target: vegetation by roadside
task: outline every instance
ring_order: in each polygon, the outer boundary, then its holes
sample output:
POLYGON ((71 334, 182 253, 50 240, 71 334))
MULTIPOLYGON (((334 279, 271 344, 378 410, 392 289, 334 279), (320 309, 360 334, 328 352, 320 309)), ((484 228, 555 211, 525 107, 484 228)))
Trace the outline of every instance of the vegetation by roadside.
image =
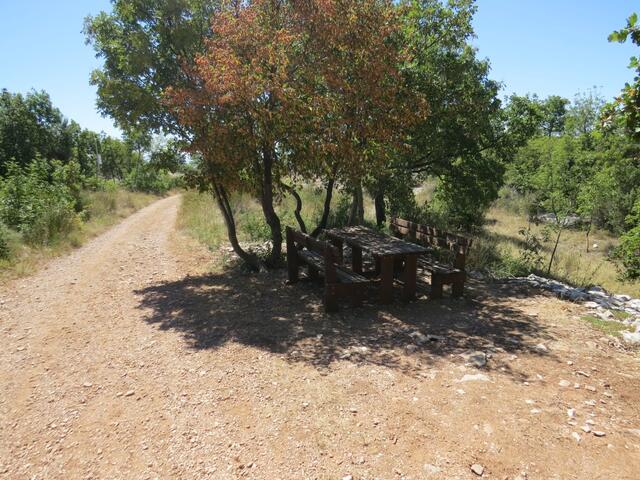
POLYGON ((577 286, 599 285, 612 292, 623 293, 636 297, 640 297, 640 282, 621 280, 619 268, 611 258, 611 254, 618 244, 618 239, 608 232, 601 230, 592 230, 589 236, 589 250, 586 245, 586 231, 579 229, 568 229, 563 232, 563 238, 556 253, 556 259, 548 276, 545 270, 554 246, 554 239, 545 232, 546 224, 531 224, 525 215, 518 214, 503 204, 494 206, 488 213, 486 225, 475 238, 469 257, 469 268, 487 272, 497 277, 520 276, 537 273, 577 286))
POLYGON ((24 236, 0 223, 0 281, 5 281, 9 279, 30 274, 37 270, 47 260, 66 253, 82 245, 87 241, 105 231, 122 219, 158 199, 157 195, 139 192, 132 192, 115 186, 101 191, 85 191, 80 193, 85 207, 83 214, 84 220, 73 222, 72 226, 63 234, 57 235, 45 244, 34 244, 27 241, 24 236))

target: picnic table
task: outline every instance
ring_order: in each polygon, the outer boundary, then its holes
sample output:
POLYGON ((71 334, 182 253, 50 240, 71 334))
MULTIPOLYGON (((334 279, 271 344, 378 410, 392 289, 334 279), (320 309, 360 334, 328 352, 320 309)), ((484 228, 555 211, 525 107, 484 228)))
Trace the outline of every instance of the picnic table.
POLYGON ((415 298, 416 290, 417 264, 418 257, 429 250, 423 246, 408 242, 376 231, 363 226, 354 226, 327 230, 326 234, 332 244, 336 245, 341 251, 345 243, 352 249, 352 271, 363 274, 362 252, 367 251, 375 258, 380 279, 379 299, 381 303, 391 303, 393 296, 393 288, 394 272, 397 266, 402 269, 401 277, 403 284, 403 298, 408 301, 415 298))

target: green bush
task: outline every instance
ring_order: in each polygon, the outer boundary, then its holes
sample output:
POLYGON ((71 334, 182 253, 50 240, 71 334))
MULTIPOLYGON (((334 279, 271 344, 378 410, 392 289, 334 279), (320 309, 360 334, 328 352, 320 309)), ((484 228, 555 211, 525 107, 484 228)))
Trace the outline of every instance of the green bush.
POLYGON ((619 245, 615 251, 615 256, 620 262, 624 269, 621 276, 625 280, 635 280, 640 279, 640 225, 622 235, 619 245))
POLYGON ((620 243, 613 253, 614 258, 620 263, 623 268, 621 276, 623 280, 636 280, 640 279, 640 198, 638 198, 631 212, 627 218, 626 222, 629 228, 620 238, 620 243))
POLYGON ((8 228, 2 223, 0 223, 0 260, 8 260, 11 256, 10 236, 10 232, 8 228))
POLYGON ((178 178, 172 175, 165 170, 157 169, 150 165, 144 165, 137 169, 134 169, 128 173, 124 180, 124 184, 129 190, 149 193, 162 194, 178 186, 178 178))
POLYGON ((0 181, 0 220, 7 226, 21 233, 26 241, 33 244, 50 244, 57 236, 67 234, 78 221, 77 209, 81 208, 80 177, 76 175, 75 166, 71 165, 64 166, 58 162, 48 162, 37 158, 23 170, 14 163, 8 165, 6 177, 0 181))

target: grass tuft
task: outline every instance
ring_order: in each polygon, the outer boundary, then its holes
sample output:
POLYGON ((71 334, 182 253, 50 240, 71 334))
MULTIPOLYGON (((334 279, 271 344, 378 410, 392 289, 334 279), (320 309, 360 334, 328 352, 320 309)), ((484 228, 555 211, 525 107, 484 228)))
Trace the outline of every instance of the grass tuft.
POLYGON ((632 331, 634 330, 630 327, 617 321, 607 321, 591 315, 586 315, 582 317, 582 320, 588 322, 595 328, 599 330, 608 335, 611 335, 617 337, 621 337, 623 331, 632 331))

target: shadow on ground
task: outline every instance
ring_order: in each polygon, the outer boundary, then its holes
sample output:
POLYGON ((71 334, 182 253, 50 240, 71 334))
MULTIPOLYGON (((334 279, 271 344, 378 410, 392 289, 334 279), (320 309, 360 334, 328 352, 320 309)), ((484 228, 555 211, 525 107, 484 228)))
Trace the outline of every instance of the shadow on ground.
MULTIPOLYGON (((361 308, 352 308, 346 305, 336 314, 324 314, 321 301, 322 285, 307 280, 294 285, 286 285, 283 273, 248 275, 228 271, 221 274, 187 277, 181 280, 153 285, 137 291, 146 322, 158 325, 161 330, 170 330, 180 333, 193 349, 215 349, 229 342, 235 342, 285 356, 289 361, 306 363, 321 369, 329 368, 336 360, 375 364, 410 372, 420 365, 434 363, 443 358, 474 350, 498 354, 539 353, 534 346, 550 339, 548 332, 533 316, 526 315, 512 305, 517 297, 526 295, 498 286, 473 285, 467 291, 467 299, 421 300, 407 304, 397 301, 393 304, 383 306, 371 303, 361 308), (412 335, 416 330, 432 338, 418 347, 412 335)), ((525 374, 509 370, 509 365, 492 362, 493 367, 519 378, 526 378, 525 374)))

